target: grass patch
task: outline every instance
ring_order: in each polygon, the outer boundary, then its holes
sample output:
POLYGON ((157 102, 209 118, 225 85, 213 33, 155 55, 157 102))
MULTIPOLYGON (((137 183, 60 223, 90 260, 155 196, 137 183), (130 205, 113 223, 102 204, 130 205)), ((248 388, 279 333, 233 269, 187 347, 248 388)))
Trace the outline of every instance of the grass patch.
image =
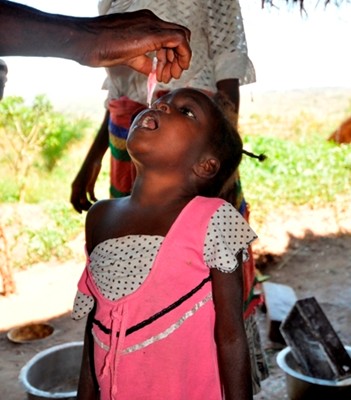
MULTIPOLYGON (((308 117, 309 125, 306 125, 306 117, 298 120, 293 120, 291 125, 286 130, 286 135, 277 136, 257 134, 244 135, 244 147, 257 154, 264 153, 268 158, 262 163, 244 156, 240 169, 243 188, 246 198, 250 204, 258 220, 264 221, 264 214, 272 210, 282 208, 288 204, 299 206, 308 204, 311 208, 322 207, 335 202, 337 196, 350 194, 351 180, 351 154, 349 145, 337 145, 327 140, 330 130, 322 132, 320 127, 329 127, 330 123, 326 124, 316 121, 311 121, 308 117), (304 129, 300 128, 303 122, 304 129)), ((277 131, 277 126, 273 124, 269 132, 277 131)))

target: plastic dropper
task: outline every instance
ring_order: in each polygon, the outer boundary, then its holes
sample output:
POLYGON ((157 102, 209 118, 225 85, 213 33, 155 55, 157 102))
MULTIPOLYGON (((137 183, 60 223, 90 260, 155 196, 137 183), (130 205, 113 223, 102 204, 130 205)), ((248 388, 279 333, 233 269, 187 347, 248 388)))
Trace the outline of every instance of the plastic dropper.
POLYGON ((151 106, 153 94, 157 83, 156 73, 157 61, 157 57, 154 57, 153 60, 152 65, 152 69, 148 77, 147 84, 147 102, 149 109, 151 106))

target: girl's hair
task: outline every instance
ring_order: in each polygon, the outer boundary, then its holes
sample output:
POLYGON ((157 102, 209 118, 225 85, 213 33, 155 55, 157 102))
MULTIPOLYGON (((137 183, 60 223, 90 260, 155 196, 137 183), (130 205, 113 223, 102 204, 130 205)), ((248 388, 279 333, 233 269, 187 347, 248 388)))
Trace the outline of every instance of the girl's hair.
POLYGON ((200 188, 200 195, 211 197, 217 197, 224 185, 237 169, 241 161, 243 152, 243 144, 239 134, 233 125, 226 116, 224 112, 224 104, 227 100, 221 94, 216 94, 213 98, 214 109, 212 118, 215 120, 214 128, 216 132, 210 136, 210 146, 214 156, 220 161, 220 167, 216 175, 200 188))
MULTIPOLYGON (((217 92, 212 99, 214 104, 214 113, 213 117, 216 121, 215 126, 216 132, 210 138, 210 145, 213 151, 213 155, 217 157, 220 162, 220 167, 217 173, 201 190, 201 195, 212 197, 222 197, 228 200, 228 192, 230 197, 235 196, 235 186, 238 179, 238 168, 244 154, 253 158, 257 158, 260 162, 267 158, 264 154, 256 155, 243 149, 243 143, 237 129, 237 123, 238 117, 233 104, 223 92, 217 92)), ((233 197, 231 201, 235 201, 233 197)))

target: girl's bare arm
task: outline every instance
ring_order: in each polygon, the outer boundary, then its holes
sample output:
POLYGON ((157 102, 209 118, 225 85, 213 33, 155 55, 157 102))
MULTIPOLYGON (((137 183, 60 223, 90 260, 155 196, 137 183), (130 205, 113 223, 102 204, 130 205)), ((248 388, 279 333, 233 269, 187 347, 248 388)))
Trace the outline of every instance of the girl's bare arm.
POLYGON ((83 351, 82 361, 79 379, 77 398, 77 400, 99 400, 99 392, 97 382, 95 376, 94 370, 93 353, 93 346, 91 330, 92 311, 88 317, 85 333, 83 351))
POLYGON ((211 271, 216 318, 215 333, 218 352, 219 367, 226 400, 253 400, 252 389, 251 374, 249 352, 243 318, 243 283, 241 254, 240 256, 240 265, 234 272, 228 273, 224 273, 214 268, 211 271))

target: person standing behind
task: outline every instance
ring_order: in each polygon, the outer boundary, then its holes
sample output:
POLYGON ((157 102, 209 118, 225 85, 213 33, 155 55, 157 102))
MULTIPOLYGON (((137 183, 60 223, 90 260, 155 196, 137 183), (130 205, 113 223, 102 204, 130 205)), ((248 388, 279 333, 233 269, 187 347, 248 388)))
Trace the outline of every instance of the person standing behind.
MULTIPOLYGON (((172 80, 166 85, 158 83, 156 97, 167 91, 183 87, 193 87, 209 93, 214 93, 219 90, 225 92, 233 104, 238 114, 240 99, 239 85, 255 82, 255 71, 247 53, 247 47, 240 6, 237 0, 214 1, 204 1, 196 0, 190 3, 185 1, 133 0, 99 0, 99 14, 107 14, 133 12, 141 8, 147 8, 167 20, 177 19, 191 27, 192 60, 189 69, 177 80, 172 80)), ((106 115, 96 138, 72 186, 71 202, 78 212, 87 211, 91 205, 90 200, 95 201, 94 187, 98 169, 109 144, 111 145, 110 194, 113 198, 129 194, 132 182, 130 163, 123 168, 115 168, 118 161, 129 160, 125 150, 125 139, 130 123, 131 115, 146 106, 147 92, 147 77, 137 73, 124 65, 107 69, 107 78, 103 87, 109 91, 106 101, 106 115), (110 143, 106 127, 110 129, 110 143)))
MULTIPOLYGON (((123 1, 99 0, 99 14, 135 11, 141 8, 151 9, 159 18, 179 22, 191 28, 191 37, 192 59, 189 69, 177 80, 172 80, 166 85, 158 82, 155 95, 155 99, 168 91, 184 87, 192 87, 213 95, 219 91, 224 93, 234 107, 230 118, 236 128, 240 104, 240 85, 255 82, 255 70, 248 56, 245 34, 240 6, 238 0, 210 0, 206 1, 196 0, 191 2, 175 0, 166 1, 154 0, 123 1)), ((110 197, 115 198, 129 195, 136 173, 126 149, 126 140, 131 120, 134 114, 146 107, 147 91, 147 78, 123 65, 107 69, 107 77, 104 86, 108 91, 104 121, 72 185, 71 202, 78 213, 88 209, 96 199, 94 188, 101 166, 102 159, 109 146, 111 151, 110 178, 110 197)), ((245 320, 249 338, 255 394, 260 390, 260 381, 269 375, 259 340, 259 335, 254 315, 257 306, 263 302, 262 296, 255 294, 256 281, 254 260, 251 253, 250 259, 244 265, 244 280, 245 320)), ((225 195, 248 221, 249 209, 242 192, 238 172, 235 181, 226 191, 225 195)))

